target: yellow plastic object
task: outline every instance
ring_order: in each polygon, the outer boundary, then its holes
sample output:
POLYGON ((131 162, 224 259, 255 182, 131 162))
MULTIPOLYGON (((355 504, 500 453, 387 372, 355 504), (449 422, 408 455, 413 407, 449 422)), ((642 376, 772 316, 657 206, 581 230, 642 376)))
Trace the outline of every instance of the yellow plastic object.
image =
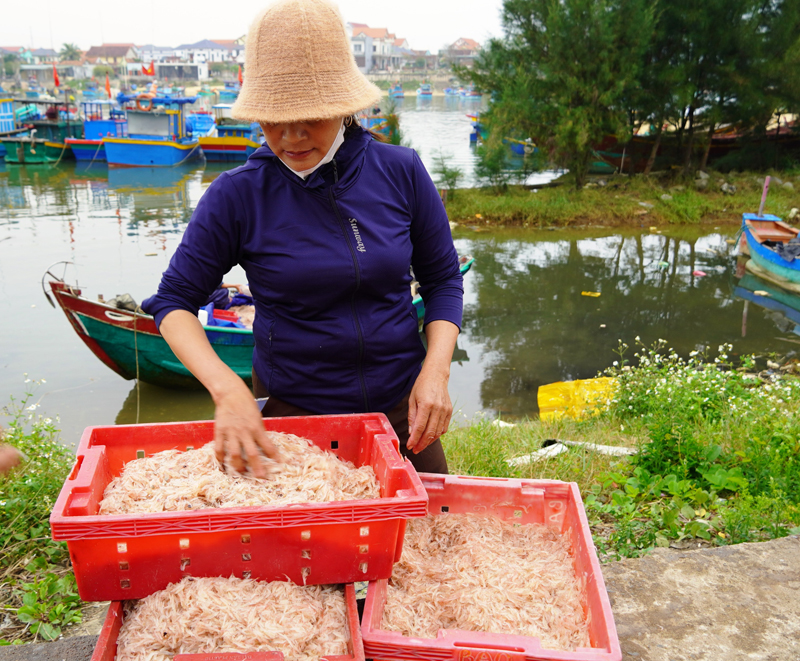
POLYGON ((582 291, 581 294, 582 296, 593 297, 600 297, 601 293, 600 292, 582 291))
POLYGON ((554 420, 565 416, 575 418, 585 415, 592 415, 597 413, 605 407, 607 401, 613 396, 617 384, 616 379, 609 377, 598 377, 600 378, 551 383, 540 387, 537 395, 540 419, 545 420, 554 420))

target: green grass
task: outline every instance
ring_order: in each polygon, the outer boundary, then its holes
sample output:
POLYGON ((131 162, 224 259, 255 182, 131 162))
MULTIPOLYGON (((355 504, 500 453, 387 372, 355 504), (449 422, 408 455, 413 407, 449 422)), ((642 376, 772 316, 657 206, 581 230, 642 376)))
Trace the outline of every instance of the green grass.
MULTIPOLYGON (((712 172, 707 190, 695 190, 693 182, 641 176, 614 176, 601 178, 607 185, 576 190, 567 177, 562 185, 532 191, 519 186, 510 186, 505 193, 498 195, 489 188, 459 189, 457 194, 448 198, 447 209, 450 220, 466 225, 539 227, 585 225, 644 225, 719 223, 739 223, 743 212, 758 212, 764 175, 752 173, 717 174, 712 172), (737 189, 733 196, 720 192, 720 180, 733 184, 737 189), (663 195, 669 195, 673 199, 661 200, 663 195)), ((797 190, 791 191, 776 185, 771 186, 765 211, 786 218, 793 207, 800 207, 800 179, 779 172, 780 179, 792 182, 797 190)))
POLYGON ((58 432, 55 421, 36 415, 37 404, 33 403, 34 382, 30 382, 32 386, 20 400, 13 397, 3 411, 6 429, 3 441, 17 447, 27 457, 22 467, 0 478, 0 607, 7 619, 0 635, 0 645, 56 639, 64 627, 81 620, 80 604, 65 544, 51 540, 48 519, 55 501, 74 460, 73 452, 58 443, 58 432))
POLYGON ((621 356, 607 371, 620 385, 602 415, 580 420, 526 421, 512 428, 500 428, 483 419, 449 433, 443 438, 452 473, 575 481, 580 487, 601 559, 636 557, 657 546, 681 544, 722 545, 770 539, 800 533, 800 381, 794 376, 795 362, 788 361, 782 370, 756 373, 757 363, 751 356, 734 366, 729 360, 730 346, 722 346, 713 358, 697 354, 684 361, 662 343, 654 347, 641 347, 627 365, 627 347, 621 347, 621 356), (578 448, 544 461, 511 468, 506 460, 538 450, 547 438, 636 447, 639 454, 619 459, 578 448))

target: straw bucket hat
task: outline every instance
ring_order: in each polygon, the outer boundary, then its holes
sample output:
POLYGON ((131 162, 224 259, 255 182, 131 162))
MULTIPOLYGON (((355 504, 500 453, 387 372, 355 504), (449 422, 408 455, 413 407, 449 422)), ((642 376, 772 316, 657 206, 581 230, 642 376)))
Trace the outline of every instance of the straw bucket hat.
POLYGON ((343 21, 336 5, 326 0, 279 0, 260 13, 253 22, 247 35, 245 55, 246 73, 241 91, 232 109, 233 116, 238 119, 268 123, 279 123, 329 119, 348 116, 379 102, 381 93, 357 68, 343 21))

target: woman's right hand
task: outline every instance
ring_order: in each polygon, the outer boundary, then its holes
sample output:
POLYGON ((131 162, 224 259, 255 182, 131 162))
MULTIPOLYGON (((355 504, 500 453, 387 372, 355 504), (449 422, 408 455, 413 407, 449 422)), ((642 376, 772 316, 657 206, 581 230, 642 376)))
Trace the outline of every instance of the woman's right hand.
POLYGON ((240 473, 246 472, 248 467, 254 476, 261 478, 267 477, 267 471, 261 459, 263 455, 275 460, 279 460, 279 452, 269 440, 265 431, 262 417, 255 400, 243 381, 239 380, 240 387, 236 384, 216 399, 214 446, 216 456, 222 465, 228 464, 240 473))
POLYGON ((245 382, 222 361, 213 349, 197 317, 185 310, 173 310, 164 317, 158 329, 175 354, 187 368, 207 389, 216 406, 214 439, 216 456, 223 465, 226 459, 236 471, 245 472, 248 467, 254 476, 262 478, 267 476, 267 471, 260 458, 262 452, 271 459, 279 460, 279 454, 267 437, 260 412, 253 396, 245 382))

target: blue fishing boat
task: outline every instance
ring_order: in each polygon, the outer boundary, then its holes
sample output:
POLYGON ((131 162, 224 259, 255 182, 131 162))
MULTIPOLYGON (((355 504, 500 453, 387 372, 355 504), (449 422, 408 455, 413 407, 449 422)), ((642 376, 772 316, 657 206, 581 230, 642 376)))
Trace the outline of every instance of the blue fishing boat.
POLYGON ((224 88, 219 93, 219 99, 221 103, 231 103, 237 99, 240 89, 239 81, 227 81, 224 88))
POLYGON ((460 96, 461 91, 461 87, 446 87, 444 91, 445 96, 456 97, 460 96))
POLYGON ((212 134, 215 127, 215 122, 212 113, 207 110, 194 110, 196 111, 186 113, 186 128, 187 134, 196 138, 200 138, 212 134))
POLYGON ((773 281, 779 284, 781 280, 793 285, 800 285, 800 239, 798 239, 799 230, 781 221, 779 217, 767 214, 761 215, 744 213, 742 223, 742 230, 750 257, 757 266, 776 277, 773 281))
POLYGON ((263 142, 263 134, 260 126, 257 122, 249 123, 242 123, 232 118, 231 113, 232 106, 228 104, 216 104, 212 109, 214 116, 214 129, 211 134, 198 139, 207 161, 224 162, 246 161, 253 152, 260 147, 263 142))
POLYGON ((203 157, 198 138, 186 136, 184 106, 195 102, 197 97, 179 97, 173 98, 143 95, 131 96, 121 94, 117 97, 121 104, 129 104, 126 109, 128 137, 104 137, 104 145, 109 166, 170 167, 203 157))
POLYGON ((398 99, 400 98, 404 98, 404 92, 401 83, 397 82, 397 83, 389 88, 389 97, 398 99))
POLYGON ((417 97, 425 97, 432 98, 432 89, 431 84, 427 83, 422 83, 417 90, 417 97))
MULTIPOLYGON (((0 98, 0 135, 13 133, 16 129, 15 116, 12 98, 0 98)), ((0 158, 4 157, 6 152, 5 148, 0 141, 0 158)))
POLYGON ((76 160, 85 161, 106 161, 105 149, 103 139, 109 137, 125 137, 127 133, 127 122, 124 111, 119 108, 115 102, 104 100, 82 102, 84 138, 67 138, 65 141, 71 149, 76 160))

